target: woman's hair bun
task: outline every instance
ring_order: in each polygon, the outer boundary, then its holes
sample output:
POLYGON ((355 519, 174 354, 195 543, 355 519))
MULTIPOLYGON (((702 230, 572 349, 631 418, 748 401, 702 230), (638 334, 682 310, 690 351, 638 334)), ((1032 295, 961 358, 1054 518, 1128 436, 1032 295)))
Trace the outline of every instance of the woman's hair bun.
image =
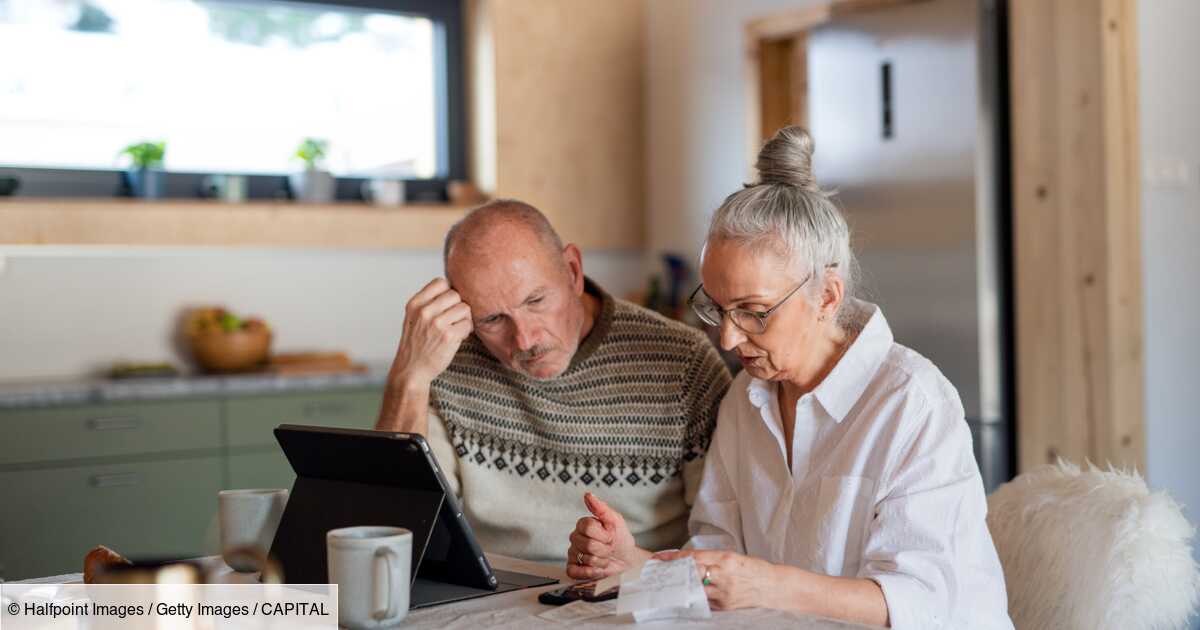
POLYGON ((812 157, 814 149, 814 143, 811 136, 804 128, 797 126, 788 126, 779 130, 762 147, 757 157, 756 168, 759 174, 759 183, 769 185, 780 184, 794 186, 808 190, 819 191, 812 169, 812 157))

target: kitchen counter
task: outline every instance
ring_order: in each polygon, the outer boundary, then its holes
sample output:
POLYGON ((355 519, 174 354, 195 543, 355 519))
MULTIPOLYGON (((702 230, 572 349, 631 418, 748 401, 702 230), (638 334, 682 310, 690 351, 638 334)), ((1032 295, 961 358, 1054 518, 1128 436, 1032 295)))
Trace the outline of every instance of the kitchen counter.
POLYGON ((51 379, 24 381, 0 382, 0 409, 34 408, 97 403, 149 401, 188 398, 317 391, 374 387, 382 387, 385 383, 389 365, 384 364, 369 365, 367 372, 297 376, 293 375, 247 374, 220 376, 197 375, 168 378, 141 378, 116 380, 99 378, 51 379))

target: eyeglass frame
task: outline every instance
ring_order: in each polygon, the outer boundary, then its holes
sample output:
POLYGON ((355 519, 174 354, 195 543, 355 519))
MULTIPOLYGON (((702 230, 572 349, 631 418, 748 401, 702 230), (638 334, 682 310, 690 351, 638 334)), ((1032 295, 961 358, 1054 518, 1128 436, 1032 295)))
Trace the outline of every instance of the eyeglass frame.
MULTIPOLYGON (((815 276, 814 272, 806 278, 777 303, 764 311, 755 311, 739 308, 725 309, 719 306, 714 299, 705 292, 705 296, 712 305, 719 312, 720 317, 717 323, 710 322, 699 309, 696 304, 696 296, 703 290, 704 284, 698 285, 688 298, 687 303, 702 321, 707 325, 713 327, 720 327, 726 316, 734 312, 743 313, 751 316, 759 322, 761 330, 756 332, 748 330, 739 324, 735 317, 730 316, 730 320, 736 328, 747 334, 757 335, 765 333, 767 329, 767 320, 773 313, 783 305, 815 276)), ((825 266, 825 269, 837 268, 838 264, 832 263, 825 266)))

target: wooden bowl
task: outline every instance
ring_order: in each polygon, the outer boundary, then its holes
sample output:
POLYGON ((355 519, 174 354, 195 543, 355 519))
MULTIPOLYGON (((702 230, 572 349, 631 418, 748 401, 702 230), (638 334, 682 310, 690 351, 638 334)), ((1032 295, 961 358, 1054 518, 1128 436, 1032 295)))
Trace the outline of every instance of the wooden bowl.
POLYGON ((215 330, 191 336, 190 341, 192 352, 198 363, 209 372, 235 372, 249 370, 264 364, 269 355, 271 336, 270 330, 265 328, 245 328, 232 331, 221 331, 215 330))

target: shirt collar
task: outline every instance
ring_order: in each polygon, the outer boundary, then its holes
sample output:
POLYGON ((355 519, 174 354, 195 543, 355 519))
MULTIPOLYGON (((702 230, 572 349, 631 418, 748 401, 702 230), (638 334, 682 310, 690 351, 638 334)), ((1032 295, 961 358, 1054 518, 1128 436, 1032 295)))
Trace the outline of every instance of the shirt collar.
MULTIPOLYGON (((858 401, 874 376, 894 341, 894 336, 882 312, 876 305, 860 300, 850 300, 845 307, 852 309, 850 326, 861 330, 845 353, 826 377, 814 390, 813 394, 825 410, 839 424, 858 401)), ((775 394, 774 384, 753 377, 747 386, 748 397, 752 405, 759 409, 770 403, 775 394)))
POLYGON ((748 397, 751 403, 755 408, 760 409, 769 403, 774 394, 773 385, 766 381, 756 378, 751 378, 747 386, 748 397))

